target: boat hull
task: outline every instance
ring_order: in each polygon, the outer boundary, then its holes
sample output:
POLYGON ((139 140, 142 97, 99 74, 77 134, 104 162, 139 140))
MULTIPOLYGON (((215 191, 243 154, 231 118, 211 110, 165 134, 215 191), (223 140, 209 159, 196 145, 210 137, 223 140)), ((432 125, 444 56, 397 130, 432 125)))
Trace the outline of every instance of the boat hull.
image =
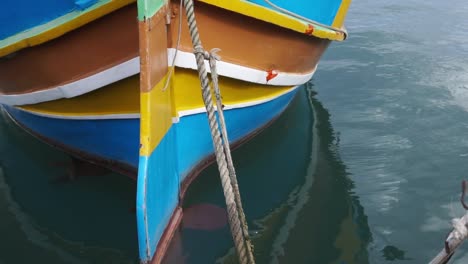
MULTIPOLYGON (((26 105, 79 96, 95 90, 138 73, 140 68, 138 27, 136 19, 137 9, 135 3, 123 7, 82 27, 41 45, 18 51, 7 58, 0 59, 0 103, 11 105, 26 105)), ((219 75, 254 83, 278 86, 303 84, 311 78, 322 55, 328 46, 331 40, 318 38, 280 27, 276 25, 201 2, 197 2, 196 13, 201 35, 207 49, 220 48, 221 59, 217 67, 219 75), (251 40, 255 40, 255 45, 251 45, 251 40)), ((181 68, 196 69, 188 28, 184 23, 180 34, 181 40, 178 46, 178 1, 174 1, 171 6, 173 17, 167 28, 167 45, 165 44, 167 63, 170 67, 172 63, 181 68), (173 60, 177 47, 178 51, 176 61, 173 60)))
POLYGON ((71 120, 56 118, 52 118, 41 116, 13 107, 4 105, 3 107, 12 119, 21 127, 34 136, 53 146, 54 146, 74 156, 100 165, 133 178, 136 178, 138 158, 139 119, 115 119, 93 120, 71 120))
MULTIPOLYGON (((140 259, 142 263, 160 262, 170 239, 181 218, 180 200, 191 180, 212 160, 213 146, 200 89, 193 47, 183 9, 178 0, 138 0, 136 5, 127 5, 133 0, 121 0, 118 8, 113 0, 115 11, 102 11, 100 19, 71 19, 72 27, 61 25, 52 28, 63 32, 45 37, 34 45, 29 45, 26 37, 18 41, 31 48, 14 45, 10 48, 0 47, 0 103, 11 118, 33 135, 76 156, 126 174, 137 179, 137 197, 136 208, 140 259), (130 76, 139 76, 139 82, 134 86, 130 76), (106 85, 123 89, 107 89, 106 85), (130 85, 120 85, 130 79, 130 85)), ((225 117, 230 143, 238 144, 253 136, 279 116, 293 98, 297 88, 312 78, 320 58, 332 40, 344 40, 346 33, 341 27, 349 0, 333 0, 305 15, 310 19, 303 19, 244 0, 195 0, 195 14, 205 51, 219 47, 221 57, 216 66, 222 92, 225 117), (320 19, 319 14, 326 18, 325 25, 309 20, 320 19)), ((297 0, 291 5, 301 11, 307 5, 297 0)), ((91 0, 79 0, 86 5, 91 0)))
MULTIPOLYGON (((143 230, 151 232, 151 236, 139 233, 140 244, 147 244, 152 250, 149 255, 161 260, 173 232, 181 218, 179 203, 189 185, 201 171, 205 167, 214 161, 213 148, 206 113, 187 114, 174 123, 153 152, 148 156, 138 156, 140 122, 139 118, 127 119, 101 119, 87 120, 56 118, 43 116, 11 106, 4 106, 5 110, 18 125, 45 142, 61 149, 77 157, 88 160, 135 178, 138 166, 140 175, 145 171, 148 181, 144 183, 152 186, 154 195, 150 197, 138 195, 137 199, 147 198, 144 204, 157 209, 149 211, 145 217, 153 223, 147 230, 140 227, 139 232, 143 230), (146 171, 142 164, 154 169, 146 171), (169 173, 170 182, 167 177, 161 176, 169 173)), ((230 141, 236 147, 258 133, 279 116, 289 104, 296 93, 296 88, 292 88, 286 92, 270 100, 248 106, 225 110, 225 114, 230 141)), ((142 219, 138 219, 139 225, 143 223, 142 219)), ((147 255, 145 251, 139 254, 147 255)), ((141 185, 138 190, 144 189, 141 185)))
MULTIPOLYGON (((136 178, 138 163, 140 123, 139 118, 87 119, 83 116, 78 119, 70 119, 66 117, 48 117, 38 113, 11 106, 3 105, 3 107, 17 124, 35 136, 48 143, 64 150, 75 156, 92 161, 116 171, 122 172, 131 177, 136 178)), ((177 146, 178 171, 180 171, 181 181, 188 175, 213 153, 213 149, 206 114, 205 112, 182 116, 173 126, 174 134, 176 134, 177 146)), ((247 137, 270 122, 282 112, 295 94, 295 87, 291 90, 275 98, 263 103, 233 109, 225 110, 227 125, 231 143, 243 141, 247 137)))

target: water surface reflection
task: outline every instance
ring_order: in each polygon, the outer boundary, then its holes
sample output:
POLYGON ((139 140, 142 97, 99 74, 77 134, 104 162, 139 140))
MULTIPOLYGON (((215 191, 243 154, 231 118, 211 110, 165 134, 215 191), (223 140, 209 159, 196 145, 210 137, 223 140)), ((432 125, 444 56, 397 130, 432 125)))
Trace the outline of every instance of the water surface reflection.
MULTIPOLYGON (((270 127, 251 141, 234 152, 233 157, 238 171, 239 183, 245 210, 253 236, 255 255, 257 263, 368 263, 367 247, 372 238, 367 223, 367 218, 357 196, 353 192, 354 186, 339 155, 339 137, 334 131, 330 123, 328 112, 314 96, 312 84, 301 88, 297 96, 282 116, 270 127)), ((223 263, 235 262, 229 230, 227 224, 210 229, 202 224, 195 226, 188 224, 182 227, 171 248, 172 253, 165 262, 206 263, 218 262, 223 263)), ((184 206, 185 210, 190 210, 206 203, 224 209, 224 202, 216 166, 212 165, 192 185, 187 194, 184 206)), ((203 218, 192 219, 194 213, 184 217, 184 222, 208 220, 203 218)), ((210 210, 201 211, 208 215, 210 210)), ((210 218, 210 223, 217 222, 210 218)))

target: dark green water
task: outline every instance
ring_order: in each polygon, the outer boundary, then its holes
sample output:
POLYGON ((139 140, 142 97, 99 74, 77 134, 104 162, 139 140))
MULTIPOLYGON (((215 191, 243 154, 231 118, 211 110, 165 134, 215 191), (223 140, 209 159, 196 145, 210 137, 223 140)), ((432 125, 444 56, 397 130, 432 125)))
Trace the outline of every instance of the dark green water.
MULTIPOLYGON (((241 192, 255 247, 257 263, 426 263, 443 247, 443 240, 450 228, 450 219, 464 214, 458 201, 461 180, 468 178, 468 5, 462 0, 440 1, 380 1, 360 0, 352 3, 346 24, 350 35, 346 42, 333 44, 324 57, 312 82, 301 90, 289 108, 272 126, 250 142, 234 152, 241 192)), ((71 183, 57 183, 54 179, 66 174, 66 167, 57 164, 71 161, 66 155, 35 140, 6 121, 0 122, 0 263, 136 263, 138 258, 134 206, 135 182, 119 175, 111 174, 95 177, 81 177, 71 183)), ((227 226, 208 231, 192 228, 185 219, 166 258, 166 263, 233 263, 232 244, 227 226)), ((211 166, 201 175, 188 192, 184 206, 187 211, 202 203, 223 207, 223 197, 215 166, 211 166)), ((453 263, 468 263, 468 249, 465 245, 455 256, 453 263)))
POLYGON ((67 165, 71 162, 70 158, 61 152, 40 142, 23 131, 10 121, 0 119, 0 263, 136 263, 137 255, 136 223, 134 209, 136 189, 136 182, 120 175, 110 174, 97 177, 81 177, 76 181, 68 183, 57 182, 57 179, 67 174, 67 165))

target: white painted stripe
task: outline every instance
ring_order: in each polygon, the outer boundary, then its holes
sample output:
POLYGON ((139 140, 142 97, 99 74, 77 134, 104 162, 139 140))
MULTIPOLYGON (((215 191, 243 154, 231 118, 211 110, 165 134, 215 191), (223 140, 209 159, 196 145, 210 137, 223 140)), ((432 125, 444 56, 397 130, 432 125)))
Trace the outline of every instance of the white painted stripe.
MULTIPOLYGON (((86 115, 70 116, 56 115, 37 112, 27 110, 20 108, 16 108, 22 111, 35 115, 45 117, 58 119, 77 120, 93 120, 116 119, 135 119, 140 118, 140 114, 120 114, 98 115, 86 115)), ((232 104, 225 104, 224 110, 229 110, 249 107, 253 106, 258 105, 272 101, 297 89, 298 86, 295 86, 273 97, 266 99, 252 101, 244 103, 232 104)), ((205 107, 201 107, 194 109, 179 111, 177 117, 173 117, 172 120, 173 123, 178 123, 181 117, 207 112, 206 111, 205 107)), ((215 108, 216 111, 216 105, 215 108)))
MULTIPOLYGON (((235 64, 222 61, 218 61, 216 67, 219 75, 254 83, 265 84, 279 86, 290 86, 301 85, 310 80, 315 72, 317 65, 311 72, 302 74, 294 73, 278 72, 277 76, 267 82, 266 78, 268 74, 266 71, 251 68, 235 64)), ((192 69, 196 70, 197 68, 196 60, 194 54, 190 52, 186 52, 179 50, 177 53, 177 57, 174 64, 179 67, 192 69)), ((172 48, 168 50, 168 56, 170 67, 176 50, 172 48)), ((208 72, 210 72, 209 61, 204 61, 208 72)))
POLYGON ((81 120, 96 120, 117 119, 135 119, 140 118, 140 114, 139 113, 129 114, 115 114, 93 115, 66 115, 51 114, 32 111, 21 108, 17 108, 17 109, 34 115, 39 116, 57 119, 81 120))
MULTIPOLYGON (((0 95, 0 104, 15 105, 20 105, 33 104, 65 98, 72 98, 95 90, 115 82, 139 73, 139 56, 123 63, 93 75, 68 84, 45 90, 23 94, 7 95, 0 95)), ((260 70, 222 61, 218 61, 217 66, 218 74, 224 76, 248 82, 278 86, 294 86, 303 84, 311 79, 317 67, 314 68, 312 72, 303 74, 279 72, 276 77, 267 82, 266 80, 267 72, 260 70)), ((196 62, 193 53, 178 50, 175 65, 182 68, 197 69, 196 62)), ((168 63, 171 64, 176 50, 172 48, 168 50, 168 63)), ((208 71, 210 71, 208 61, 204 61, 208 71)))
POLYGON ((125 78, 132 76, 139 73, 139 57, 137 57, 88 77, 63 85, 51 89, 40 91, 23 94, 9 95, 0 95, 0 104, 17 105, 34 104, 58 99, 75 97, 92 91, 125 78))

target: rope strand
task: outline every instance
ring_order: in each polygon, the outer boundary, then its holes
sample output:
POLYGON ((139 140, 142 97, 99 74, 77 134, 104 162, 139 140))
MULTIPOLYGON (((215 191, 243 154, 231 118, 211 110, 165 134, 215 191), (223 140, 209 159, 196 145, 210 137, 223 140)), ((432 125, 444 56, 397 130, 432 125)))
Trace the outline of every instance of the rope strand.
MULTIPOLYGON (((444 243, 444 248, 439 253, 429 264, 446 264, 451 258, 455 252, 455 251, 468 237, 468 212, 460 218, 456 218, 452 219, 452 223, 453 229, 448 235, 444 243)), ((466 194, 467 188, 467 182, 462 180, 462 193, 460 198, 462 205, 465 209, 468 209, 464 201, 464 198, 466 194)))
MULTIPOLYGON (((207 72, 204 61, 207 56, 209 58, 214 57, 209 61, 215 61, 217 57, 215 49, 212 53, 212 56, 204 50, 201 43, 195 18, 193 0, 184 0, 186 14, 191 38, 197 63, 197 67, 201 84, 203 100, 206 108, 208 117, 210 130, 213 142, 217 162, 226 203, 229 222, 235 246, 239 259, 240 263, 255 263, 253 256, 251 242, 248 236, 248 229, 242 207, 236 179, 232 180, 235 176, 235 172, 230 174, 230 163, 232 166, 232 161, 229 148, 226 147, 229 143, 225 137, 224 142, 220 134, 219 127, 226 127, 224 122, 216 118, 207 72), (227 153, 229 158, 225 157, 227 153)), ((220 116, 219 111, 223 109, 221 105, 218 109, 218 116, 220 116)), ((217 76, 215 72, 215 81, 217 84, 217 76)), ((215 65, 211 75, 216 69, 215 65)), ((226 137, 228 133, 223 133, 226 137)))
MULTIPOLYGON (((222 141, 224 146, 228 167, 230 177, 235 199, 242 222, 242 230, 244 234, 244 239, 250 241, 250 237, 242 206, 242 203, 238 185, 236 173, 234 165, 232 159, 227 130, 225 123, 224 113, 221 93, 219 87, 218 76, 216 68, 216 61, 221 59, 217 53, 221 49, 215 48, 210 51, 209 56, 209 61, 211 73, 212 84, 215 94, 217 106, 217 110, 221 131, 222 141)), ((252 247, 252 243, 248 243, 248 247, 252 247)))

